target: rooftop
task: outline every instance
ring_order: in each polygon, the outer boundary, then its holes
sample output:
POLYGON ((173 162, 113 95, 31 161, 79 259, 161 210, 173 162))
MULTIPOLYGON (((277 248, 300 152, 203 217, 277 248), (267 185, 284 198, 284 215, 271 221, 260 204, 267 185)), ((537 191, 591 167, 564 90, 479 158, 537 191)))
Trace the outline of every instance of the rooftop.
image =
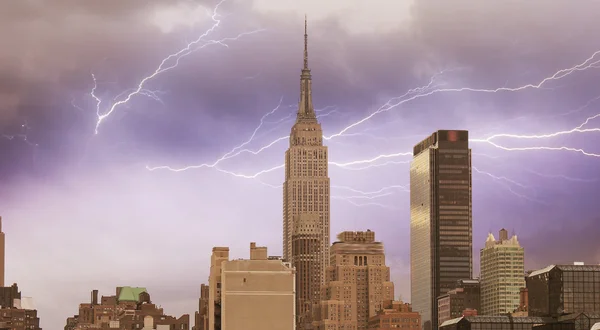
POLYGON ((126 301, 139 302, 139 297, 140 293, 144 292, 148 293, 147 292, 146 288, 140 287, 131 287, 127 286, 121 288, 118 299, 120 301, 126 301))
POLYGON ((595 271, 600 272, 600 265, 573 264, 574 265, 551 265, 541 269, 531 272, 527 277, 532 277, 546 273, 550 271, 556 267, 557 268, 562 271, 595 271))
POLYGON ((439 326, 441 327, 456 324, 464 319, 466 321, 470 323, 508 323, 531 324, 540 324, 555 323, 556 321, 555 319, 546 317, 529 317, 495 316, 468 316, 464 317, 461 317, 446 321, 439 326))

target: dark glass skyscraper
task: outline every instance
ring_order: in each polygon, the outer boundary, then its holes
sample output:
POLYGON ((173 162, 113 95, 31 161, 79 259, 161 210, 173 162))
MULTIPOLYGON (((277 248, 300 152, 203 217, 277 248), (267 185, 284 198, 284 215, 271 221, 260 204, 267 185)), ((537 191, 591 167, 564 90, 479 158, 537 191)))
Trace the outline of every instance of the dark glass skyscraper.
POLYGON ((423 330, 438 330, 437 297, 453 289, 458 280, 472 278, 472 198, 471 151, 468 145, 468 131, 439 130, 415 146, 410 171, 411 229, 411 297, 413 310, 421 313, 423 330))

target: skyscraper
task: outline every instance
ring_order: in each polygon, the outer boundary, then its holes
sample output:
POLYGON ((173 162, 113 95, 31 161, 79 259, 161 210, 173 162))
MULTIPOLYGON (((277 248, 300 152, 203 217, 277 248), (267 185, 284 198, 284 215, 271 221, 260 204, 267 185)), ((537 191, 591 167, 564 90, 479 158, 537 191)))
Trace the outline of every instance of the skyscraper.
POLYGON ((508 233, 505 229, 501 229, 499 233, 499 240, 495 239, 494 235, 490 233, 485 243, 485 247, 481 249, 480 256, 481 270, 480 274, 481 292, 481 309, 480 314, 485 315, 502 315, 513 312, 518 309, 520 302, 520 289, 525 287, 524 268, 524 249, 520 245, 516 235, 509 238, 508 233))
POLYGON ((411 297, 413 310, 421 314, 424 330, 437 330, 438 325, 437 304, 437 297, 453 289, 458 280, 472 278, 472 220, 471 151, 468 145, 468 131, 439 130, 415 146, 410 171, 410 193, 411 215, 410 229, 411 255, 411 297))
MULTIPOLYGON (((321 241, 318 249, 310 249, 312 254, 311 260, 317 259, 317 263, 310 263, 306 265, 318 265, 317 269, 307 269, 307 273, 313 275, 308 277, 298 277, 296 282, 297 302, 298 306, 306 306, 305 302, 310 301, 318 302, 319 294, 318 290, 304 290, 304 288, 315 288, 309 282, 317 281, 323 284, 325 270, 329 263, 330 225, 330 181, 328 175, 328 162, 327 147, 323 145, 323 134, 321 126, 317 119, 312 100, 311 83, 311 72, 308 66, 307 27, 305 19, 304 50, 304 64, 301 74, 301 82, 300 97, 296 121, 291 130, 290 139, 290 146, 285 155, 285 181, 283 185, 283 253, 285 260, 291 262, 294 267, 298 268, 298 258, 293 257, 294 251, 305 254, 307 249, 293 249, 293 238, 295 230, 300 227, 294 222, 301 221, 316 221, 317 230, 322 233, 318 236, 321 241)), ((296 315, 300 318, 304 315, 296 315)))

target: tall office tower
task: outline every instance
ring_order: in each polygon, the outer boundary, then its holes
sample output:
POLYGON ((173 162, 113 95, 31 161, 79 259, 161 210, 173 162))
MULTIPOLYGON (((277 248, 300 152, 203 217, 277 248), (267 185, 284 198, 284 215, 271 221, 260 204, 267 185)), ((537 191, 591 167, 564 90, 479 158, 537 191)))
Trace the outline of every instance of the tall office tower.
POLYGON ((424 330, 438 330, 437 297, 445 294, 454 287, 458 280, 472 278, 472 226, 471 173, 471 151, 468 145, 468 131, 446 130, 439 130, 415 146, 413 152, 413 159, 410 169, 410 194, 411 218, 410 225, 411 263, 411 297, 413 310, 421 314, 424 330))
POLYGON ((2 231, 2 218, 0 215, 0 287, 4 287, 5 281, 5 235, 2 231))
POLYGON ((520 289, 525 287, 524 268, 524 249, 520 245, 516 235, 509 238, 508 233, 505 229, 501 229, 499 233, 499 240, 495 239, 494 235, 490 233, 485 243, 485 247, 480 252, 480 259, 481 267, 480 274, 481 296, 481 309, 480 314, 494 316, 499 315, 503 315, 514 312, 518 309, 520 301, 520 289))
MULTIPOLYGON (((327 147, 323 145, 323 134, 321 126, 317 119, 312 101, 311 82, 311 72, 308 66, 307 35, 307 28, 305 19, 304 52, 304 66, 301 72, 301 82, 300 97, 296 121, 291 130, 290 137, 290 146, 285 155, 285 180, 283 187, 283 258, 297 268, 302 268, 295 263, 300 259, 294 258, 293 239, 294 232, 297 227, 296 221, 312 221, 317 218, 316 228, 320 233, 320 249, 311 249, 313 255, 310 260, 318 260, 318 269, 308 269, 307 271, 311 276, 297 279, 297 289, 312 287, 310 283, 305 283, 317 278, 320 283, 324 282, 324 272, 329 263, 330 225, 330 181, 328 175, 328 162, 327 147)), ((303 308, 306 301, 313 301, 318 298, 318 293, 308 290, 297 296, 297 304, 303 308)), ((306 250, 297 249, 300 253, 305 254, 306 250)), ((311 261, 306 265, 317 266, 311 261)))
POLYGON ((383 243, 375 241, 375 233, 369 230, 365 232, 343 232, 338 235, 338 241, 331 246, 331 264, 328 268, 326 275, 327 281, 322 290, 322 300, 316 314, 318 329, 369 329, 369 319, 376 316, 378 312, 386 308, 393 299, 394 291, 394 286, 390 279, 390 269, 385 264, 385 256, 383 243))
POLYGON ((295 285, 296 299, 296 314, 298 329, 304 329, 309 328, 313 321, 313 310, 320 300, 321 279, 319 277, 319 273, 313 270, 320 269, 322 261, 322 256, 320 252, 322 243, 322 233, 319 216, 316 214, 301 214, 294 217, 294 229, 292 237, 292 256, 290 261, 296 270, 296 281, 295 285))

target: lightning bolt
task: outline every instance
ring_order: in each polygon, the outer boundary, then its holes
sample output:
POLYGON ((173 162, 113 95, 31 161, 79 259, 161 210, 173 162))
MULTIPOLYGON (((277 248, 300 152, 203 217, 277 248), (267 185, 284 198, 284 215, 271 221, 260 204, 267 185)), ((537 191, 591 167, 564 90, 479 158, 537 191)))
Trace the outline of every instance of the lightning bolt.
POLYGON ((546 174, 535 171, 529 169, 525 170, 530 173, 541 177, 548 178, 558 178, 573 182, 577 182, 594 183, 598 181, 600 179, 595 178, 591 179, 585 179, 567 176, 566 175, 554 174, 546 174))
POLYGON ((537 199, 520 193, 514 190, 510 184, 522 188, 522 189, 533 190, 533 188, 525 185, 503 176, 497 176, 488 172, 480 170, 474 166, 471 167, 477 173, 485 175, 502 184, 509 192, 518 197, 524 199, 534 202, 542 204, 547 205, 547 203, 537 199))
POLYGON ((507 151, 517 151, 540 150, 563 151, 568 151, 580 153, 586 156, 596 157, 600 157, 600 154, 588 152, 580 148, 576 148, 564 146, 554 147, 542 146, 520 147, 507 147, 494 142, 492 140, 503 137, 508 138, 527 140, 538 139, 547 139, 575 133, 583 133, 600 132, 600 128, 582 128, 594 119, 600 117, 600 113, 595 115, 587 118, 583 123, 576 127, 569 130, 565 130, 546 134, 532 135, 528 135, 508 134, 504 133, 500 134, 496 134, 484 139, 470 139, 469 142, 483 142, 491 145, 497 148, 507 151))
POLYGON ((514 92, 530 89, 539 89, 548 82, 561 79, 577 71, 583 71, 592 68, 597 68, 596 64, 600 64, 600 60, 594 60, 600 51, 597 51, 583 62, 567 69, 562 69, 550 76, 543 79, 536 84, 529 84, 511 88, 507 87, 502 87, 494 89, 486 89, 466 87, 458 88, 445 88, 429 90, 434 81, 435 76, 430 81, 428 85, 410 90, 402 96, 391 99, 374 112, 360 120, 351 124, 335 134, 325 137, 327 140, 344 135, 349 130, 364 123, 377 115, 391 110, 399 106, 417 99, 439 93, 475 92, 485 93, 514 92), (412 94, 412 97, 404 98, 412 94))
POLYGON ((137 87, 123 93, 124 97, 113 103, 105 110, 101 109, 102 100, 96 95, 97 83, 96 78, 92 73, 92 78, 94 82, 94 86, 89 94, 96 102, 96 111, 97 119, 95 127, 95 134, 98 134, 100 126, 117 108, 129 102, 134 96, 143 95, 159 100, 158 96, 153 92, 145 88, 148 82, 163 73, 177 67, 181 59, 194 52, 210 45, 220 45, 228 48, 227 42, 237 40, 242 37, 264 31, 263 29, 246 32, 241 33, 234 37, 229 37, 218 40, 204 40, 220 26, 221 22, 219 18, 218 9, 225 0, 223 0, 214 7, 211 17, 213 25, 195 40, 188 43, 185 47, 163 59, 153 73, 145 77, 138 83, 137 87))
POLYGON ((374 206, 375 206, 386 209, 393 210, 398 210, 398 208, 391 206, 379 203, 373 202, 360 203, 353 201, 353 200, 338 196, 331 196, 332 199, 337 200, 342 200, 347 202, 357 207, 374 206))

